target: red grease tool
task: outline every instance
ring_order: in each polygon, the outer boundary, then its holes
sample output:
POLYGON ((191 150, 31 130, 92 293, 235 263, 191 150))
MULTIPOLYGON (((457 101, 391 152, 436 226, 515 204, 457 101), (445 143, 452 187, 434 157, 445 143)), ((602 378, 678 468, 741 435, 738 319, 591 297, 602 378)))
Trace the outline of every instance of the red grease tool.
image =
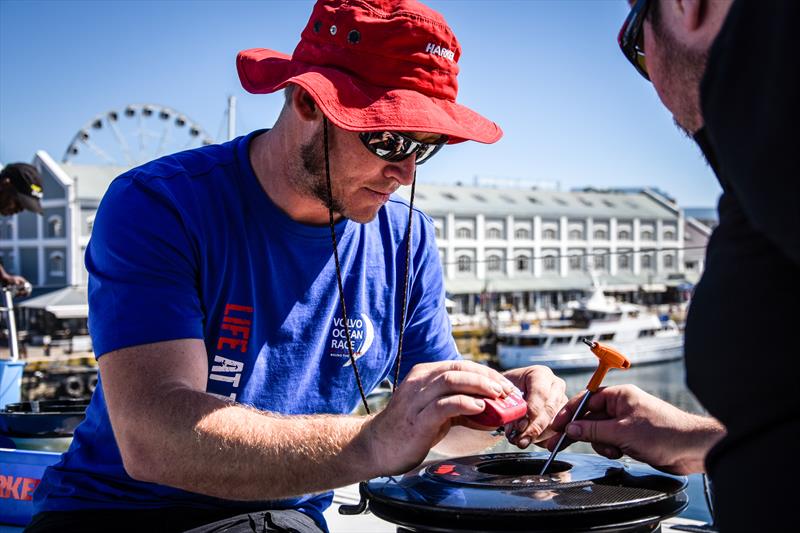
POLYGON ((527 404, 522 396, 521 392, 517 390, 505 397, 496 399, 482 398, 485 403, 485 407, 483 411, 476 415, 470 415, 467 418, 476 423, 485 426, 495 428, 502 426, 515 421, 525 416, 527 412, 527 404))
MULTIPOLYGON (((586 392, 581 400, 570 421, 571 423, 581 416, 590 396, 599 389, 601 383, 608 371, 612 368, 626 369, 630 367, 631 363, 626 357, 617 351, 607 346, 594 342, 583 339, 582 340, 599 360, 599 365, 587 385, 586 392)), ((564 443, 566 436, 566 432, 563 432, 551 454, 541 470, 540 475, 544 475, 564 443)))

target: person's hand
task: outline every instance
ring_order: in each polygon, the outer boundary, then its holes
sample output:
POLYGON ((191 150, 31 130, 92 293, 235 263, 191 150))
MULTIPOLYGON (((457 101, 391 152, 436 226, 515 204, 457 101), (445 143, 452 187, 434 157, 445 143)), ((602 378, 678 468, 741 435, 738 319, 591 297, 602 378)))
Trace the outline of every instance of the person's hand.
MULTIPOLYGON (((597 453, 614 460, 624 454, 666 472, 677 474, 688 474, 704 471, 703 461, 710 448, 726 433, 721 424, 714 419, 687 413, 651 395, 630 384, 599 389, 587 402, 587 414, 567 426, 584 393, 571 399, 553 421, 552 429, 558 432, 566 431, 568 439, 590 442, 597 453)), ((558 439, 553 436, 547 443, 547 448, 552 450, 558 439)))
POLYGON ((550 438, 554 433, 550 426, 554 417, 567 401, 565 393, 566 385, 564 380, 554 375, 550 368, 543 366, 532 366, 504 372, 504 375, 522 391, 527 403, 528 409, 527 416, 514 423, 506 426, 506 435, 509 441, 523 449, 527 448, 532 442, 538 442, 550 438))
POLYGON ((476 426, 463 418, 482 412, 485 406, 483 398, 501 398, 513 391, 514 385, 499 373, 489 368, 470 361, 448 361, 444 362, 417 364, 410 372, 394 393, 387 407, 366 423, 361 433, 362 442, 372 463, 380 470, 379 475, 391 475, 403 473, 420 464, 431 448, 445 436, 452 425, 476 426))
POLYGON ((11 275, 5 275, 2 280, 2 285, 6 285, 18 288, 17 289, 17 296, 27 296, 30 292, 29 288, 30 286, 28 282, 25 278, 21 276, 11 275))

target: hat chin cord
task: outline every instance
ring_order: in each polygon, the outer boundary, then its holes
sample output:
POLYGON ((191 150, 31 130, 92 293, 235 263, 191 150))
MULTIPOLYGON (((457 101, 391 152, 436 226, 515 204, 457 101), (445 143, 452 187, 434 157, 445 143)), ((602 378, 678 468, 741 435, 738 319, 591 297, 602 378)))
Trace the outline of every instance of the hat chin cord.
MULTIPOLYGON (((357 366, 348 324, 336 235, 334 221, 332 184, 330 174, 328 127, 328 119, 323 115, 323 134, 326 178, 327 184, 329 220, 336 271, 339 297, 349 356, 361 397, 362 402, 367 414, 371 414, 363 386, 357 366)), ((393 389, 397 390, 400 371, 406 317, 411 249, 411 236, 413 217, 413 208, 416 179, 416 170, 415 168, 411 189, 406 237, 406 260, 402 295, 401 316, 397 354, 394 372, 393 389)))

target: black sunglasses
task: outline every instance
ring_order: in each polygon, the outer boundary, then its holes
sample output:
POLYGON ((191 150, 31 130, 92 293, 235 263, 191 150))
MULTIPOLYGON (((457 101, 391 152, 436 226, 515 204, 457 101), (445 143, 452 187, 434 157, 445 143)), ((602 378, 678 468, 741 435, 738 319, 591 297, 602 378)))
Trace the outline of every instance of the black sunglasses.
POLYGON ((360 133, 360 139, 367 149, 374 154, 384 160, 392 162, 401 161, 414 154, 417 166, 428 160, 440 150, 450 139, 446 136, 441 136, 435 143, 425 143, 399 132, 386 131, 360 133))
POLYGON ((646 18, 651 0, 637 0, 627 17, 618 35, 618 43, 623 54, 631 63, 634 67, 645 79, 650 80, 647 70, 642 29, 646 18))

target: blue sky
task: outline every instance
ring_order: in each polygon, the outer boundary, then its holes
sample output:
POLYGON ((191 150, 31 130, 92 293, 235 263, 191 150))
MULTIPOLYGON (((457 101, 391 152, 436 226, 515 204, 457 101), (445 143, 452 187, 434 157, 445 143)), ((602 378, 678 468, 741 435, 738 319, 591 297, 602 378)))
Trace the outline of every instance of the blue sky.
MULTIPOLYGON (((497 122, 506 131, 503 140, 490 146, 468 143, 447 148, 419 170, 420 179, 432 182, 473 182, 475 176, 535 182, 558 182, 562 189, 587 186, 602 187, 654 185, 673 195, 683 206, 715 206, 720 188, 692 141, 678 132, 650 84, 640 77, 620 54, 615 37, 628 8, 625 0, 433 0, 426 2, 445 16, 462 44, 459 100, 497 122)), ((53 2, 0 0, 0 162, 29 161, 42 148, 59 161, 73 135, 94 116, 133 103, 153 102, 180 110, 215 137, 220 133, 228 94, 238 97, 238 133, 272 125, 282 102, 280 95, 249 95, 239 85, 234 62, 238 50, 262 46, 291 53, 311 12, 311 1, 57 1, 53 2)))

